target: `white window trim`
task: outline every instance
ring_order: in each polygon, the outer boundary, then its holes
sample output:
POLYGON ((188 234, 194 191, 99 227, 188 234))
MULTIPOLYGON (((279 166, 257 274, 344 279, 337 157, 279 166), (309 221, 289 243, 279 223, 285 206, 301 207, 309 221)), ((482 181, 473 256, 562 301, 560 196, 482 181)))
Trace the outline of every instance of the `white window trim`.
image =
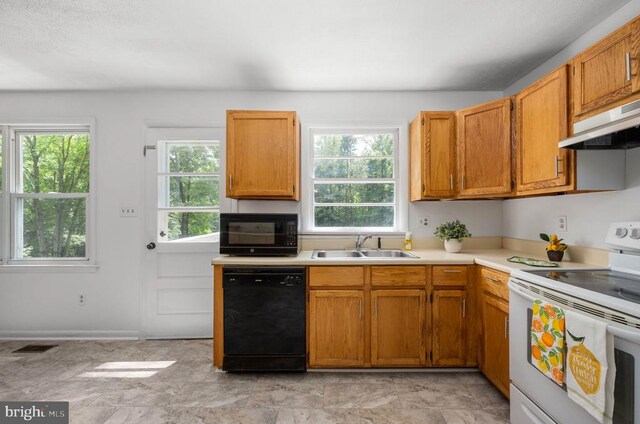
POLYGON ((42 272, 93 272, 97 271, 96 214, 96 184, 97 166, 96 162, 97 152, 97 142, 95 132, 95 119, 87 116, 77 118, 5 119, 1 120, 3 136, 3 179, 0 228, 3 242, 0 246, 0 272, 29 272, 36 269, 42 272), (82 258, 14 258, 15 239, 16 235, 14 201, 14 197, 35 197, 28 193, 15 193, 15 187, 19 171, 16 167, 15 155, 16 151, 15 132, 38 132, 65 131, 77 131, 88 132, 90 141, 89 146, 90 163, 89 176, 89 193, 57 194, 38 195, 38 197, 61 198, 67 198, 71 196, 87 198, 86 225, 86 256, 82 258))
MULTIPOLYGON (((307 234, 320 235, 341 235, 367 232, 372 233, 398 234, 406 232, 408 221, 408 122, 404 120, 382 121, 311 121, 313 123, 302 125, 302 146, 301 150, 302 158, 302 194, 303 232, 307 234), (398 133, 395 147, 397 151, 394 155, 394 180, 396 184, 396 220, 394 228, 378 227, 357 227, 327 228, 314 226, 313 203, 313 134, 344 132, 375 133, 383 131, 392 131, 398 133)), ((348 182, 365 181, 352 179, 348 182)), ((376 181, 375 178, 368 181, 376 181)))

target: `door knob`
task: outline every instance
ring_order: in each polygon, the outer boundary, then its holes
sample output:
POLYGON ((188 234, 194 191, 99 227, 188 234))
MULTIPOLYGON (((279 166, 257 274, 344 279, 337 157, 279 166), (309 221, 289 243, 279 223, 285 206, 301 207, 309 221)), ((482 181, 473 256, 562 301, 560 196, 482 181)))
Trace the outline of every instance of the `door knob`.
POLYGON ((156 243, 152 242, 151 242, 146 245, 146 246, 148 250, 152 250, 155 249, 156 245, 156 243))

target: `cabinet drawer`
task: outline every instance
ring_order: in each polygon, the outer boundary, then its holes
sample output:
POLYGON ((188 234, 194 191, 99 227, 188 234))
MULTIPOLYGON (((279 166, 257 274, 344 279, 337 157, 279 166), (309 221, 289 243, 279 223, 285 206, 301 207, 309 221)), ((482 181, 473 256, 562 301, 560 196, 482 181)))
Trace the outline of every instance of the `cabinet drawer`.
POLYGON ((492 294, 508 302, 509 296, 507 284, 508 284, 509 275, 505 273, 487 268, 481 268, 480 277, 481 275, 481 286, 484 291, 492 294))
POLYGON ((358 266, 309 266, 309 287, 364 287, 364 267, 358 266))
POLYGON ((427 281, 427 266, 371 266, 371 283, 375 286, 408 286, 425 285, 427 281))
POLYGON ((467 286, 467 266, 433 266, 433 277, 432 281, 434 286, 467 286))

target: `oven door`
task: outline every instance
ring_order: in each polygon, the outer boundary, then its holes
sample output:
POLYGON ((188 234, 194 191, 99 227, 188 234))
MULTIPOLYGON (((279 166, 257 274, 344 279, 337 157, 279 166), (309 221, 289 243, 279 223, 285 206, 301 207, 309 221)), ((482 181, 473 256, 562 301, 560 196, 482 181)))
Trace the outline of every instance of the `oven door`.
MULTIPOLYGON (((543 422, 550 417, 560 424, 595 424, 599 422, 581 407, 569 399, 565 390, 550 380, 530 364, 530 336, 532 301, 540 296, 516 284, 511 279, 509 283, 510 337, 510 376, 512 384, 540 409, 528 408, 529 412, 543 422)), ((640 423, 640 401, 636 388, 636 382, 640 380, 640 371, 636 365, 637 361, 640 357, 640 330, 636 331, 614 327, 608 322, 610 330, 614 336, 616 375, 614 394, 615 402, 613 424, 627 424, 640 423)), ((522 408, 517 399, 512 399, 511 411, 518 411, 522 408)), ((541 297, 543 301, 558 305, 564 309, 573 309, 552 300, 541 297)), ((530 423, 538 423, 533 418, 530 423)))
POLYGON ((220 252, 224 254, 249 255, 279 255, 297 253, 297 248, 287 241, 292 239, 291 228, 297 229, 297 219, 296 215, 270 214, 220 214, 220 252))

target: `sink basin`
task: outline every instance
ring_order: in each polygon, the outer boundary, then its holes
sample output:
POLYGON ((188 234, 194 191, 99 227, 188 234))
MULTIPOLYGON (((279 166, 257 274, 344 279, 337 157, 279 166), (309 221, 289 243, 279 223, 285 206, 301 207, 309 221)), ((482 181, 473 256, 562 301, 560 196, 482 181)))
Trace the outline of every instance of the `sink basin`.
POLYGON ((417 258, 417 256, 407 252, 400 250, 369 250, 367 251, 362 251, 362 253, 365 257, 374 258, 417 258))
POLYGON ((332 259, 347 258, 352 259, 381 258, 417 258, 417 256, 401 250, 394 250, 391 249, 387 250, 363 250, 359 252, 355 250, 314 250, 311 259, 332 259))
POLYGON ((363 258, 360 252, 353 250, 314 250, 312 255, 312 259, 323 258, 363 258))

